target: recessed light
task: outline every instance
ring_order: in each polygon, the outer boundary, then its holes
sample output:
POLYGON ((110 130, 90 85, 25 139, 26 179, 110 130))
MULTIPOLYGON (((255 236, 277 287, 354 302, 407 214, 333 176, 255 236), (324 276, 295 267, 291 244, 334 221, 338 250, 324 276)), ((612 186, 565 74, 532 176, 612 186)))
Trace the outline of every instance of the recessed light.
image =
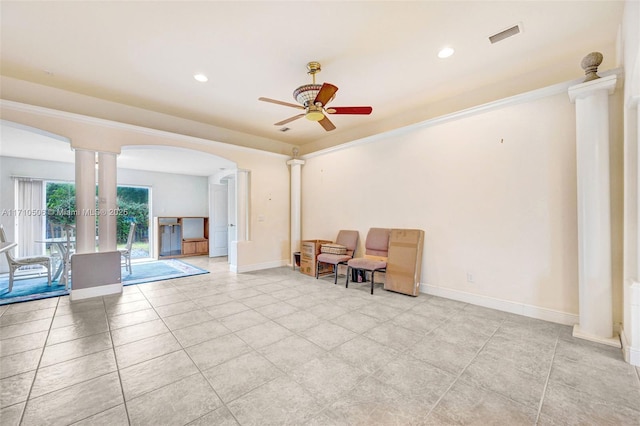
POLYGON ((197 73, 199 74, 194 74, 194 79, 200 82, 206 82, 208 81, 208 77, 205 75, 201 73, 197 73))
POLYGON ((438 57, 442 59, 447 58, 453 55, 455 51, 454 50, 453 48, 449 47, 443 47, 438 53, 438 57))

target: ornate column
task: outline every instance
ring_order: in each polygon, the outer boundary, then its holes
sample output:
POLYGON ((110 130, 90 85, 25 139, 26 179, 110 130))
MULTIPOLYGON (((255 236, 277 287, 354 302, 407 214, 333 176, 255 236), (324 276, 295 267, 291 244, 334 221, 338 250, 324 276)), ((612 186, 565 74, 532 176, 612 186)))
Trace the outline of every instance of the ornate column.
POLYGON ((290 205, 291 211, 290 215, 291 253, 299 251, 301 238, 301 168, 305 163, 305 161, 295 158, 286 162, 290 167, 290 184, 291 198, 290 205))
POLYGON ((117 250, 117 198, 117 159, 116 154, 101 152, 98 155, 98 207, 99 211, 98 224, 98 236, 99 240, 98 247, 100 252, 111 251, 117 250))
POLYGON ((636 251, 633 263, 635 267, 635 273, 632 279, 626 280, 624 292, 624 327, 621 333, 624 349, 625 360, 634 366, 640 366, 640 127, 640 96, 633 96, 628 100, 627 113, 629 117, 626 139, 628 144, 635 145, 636 155, 635 164, 631 167, 635 167, 635 183, 636 189, 635 200, 628 200, 634 202, 636 207, 635 211, 636 217, 635 226, 625 230, 625 232, 635 232, 636 251))
POLYGON ((582 61, 587 77, 584 83, 569 87, 569 97, 576 105, 576 143, 578 214, 579 317, 580 323, 574 326, 573 336, 613 346, 621 347, 619 338, 613 332, 612 280, 611 251, 610 196, 609 151, 609 123, 608 96, 614 92, 616 83, 616 75, 600 78, 594 73, 593 62, 597 62, 596 67, 602 60, 602 55, 589 62, 595 54, 591 54, 582 61))
POLYGON ((95 178, 95 151, 75 150, 75 176, 76 198, 76 253, 88 253, 95 252, 95 243, 96 239, 95 226, 95 187, 96 183, 95 178))

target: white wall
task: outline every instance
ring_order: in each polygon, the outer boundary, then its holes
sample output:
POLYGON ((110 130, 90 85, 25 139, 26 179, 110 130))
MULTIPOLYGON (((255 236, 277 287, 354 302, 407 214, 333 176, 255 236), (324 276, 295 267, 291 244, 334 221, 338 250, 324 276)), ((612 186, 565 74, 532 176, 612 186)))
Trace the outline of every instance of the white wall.
MULTIPOLYGON (((374 141, 318 156, 310 156, 303 168, 302 239, 324 238, 334 239, 339 229, 356 229, 360 231, 361 250, 369 227, 421 228, 426 232, 422 281, 428 291, 560 322, 573 323, 578 311, 575 127, 575 111, 565 91, 548 97, 512 105, 432 126, 391 134, 374 141), (473 273, 474 283, 467 282, 467 272, 473 273)), ((619 296, 615 314, 620 322, 621 309, 619 296)), ((618 202, 613 218, 622 218, 618 202)), ((619 274, 621 262, 618 258, 614 263, 619 274)), ((619 98, 612 98, 612 105, 621 102, 619 98)), ((620 200, 620 187, 613 190, 620 200)), ((619 234, 613 245, 621 245, 619 234)), ((615 291, 621 295, 621 285, 615 291)))
POLYGON ((157 216, 208 216, 208 177, 155 172, 142 171, 127 169, 118 169, 117 174, 118 185, 129 186, 147 186, 152 188, 152 215, 157 216))

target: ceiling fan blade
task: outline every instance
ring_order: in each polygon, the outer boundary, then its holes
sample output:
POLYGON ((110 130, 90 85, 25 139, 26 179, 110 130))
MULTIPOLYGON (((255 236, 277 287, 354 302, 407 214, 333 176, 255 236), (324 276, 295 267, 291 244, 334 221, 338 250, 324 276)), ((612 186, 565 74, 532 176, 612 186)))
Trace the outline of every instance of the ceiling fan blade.
POLYGON ((287 106, 299 109, 304 109, 304 107, 300 105, 290 103, 272 99, 263 97, 258 98, 258 100, 262 101, 276 104, 280 105, 287 106))
POLYGON ((313 104, 320 102, 324 106, 331 100, 339 88, 329 83, 324 83, 321 88, 316 97, 313 104))
POLYGON ((318 121, 321 125, 326 131, 330 131, 336 129, 335 125, 325 116, 322 120, 318 121))
POLYGON ((298 119, 304 116, 306 114, 301 114, 294 116, 281 121, 273 124, 277 126, 286 124, 290 122, 298 119))
POLYGON ((326 112, 330 114, 362 114, 367 115, 372 112, 372 107, 368 106, 359 106, 355 107, 331 107, 326 109, 326 112))

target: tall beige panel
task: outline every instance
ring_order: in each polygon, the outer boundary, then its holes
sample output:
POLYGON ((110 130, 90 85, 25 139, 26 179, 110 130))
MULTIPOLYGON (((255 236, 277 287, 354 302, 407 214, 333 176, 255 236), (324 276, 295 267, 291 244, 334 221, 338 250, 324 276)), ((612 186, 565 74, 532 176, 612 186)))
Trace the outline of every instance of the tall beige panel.
POLYGON ((424 236, 424 231, 415 229, 392 229, 389 242, 387 266, 384 288, 388 290, 414 296, 419 294, 424 236))

